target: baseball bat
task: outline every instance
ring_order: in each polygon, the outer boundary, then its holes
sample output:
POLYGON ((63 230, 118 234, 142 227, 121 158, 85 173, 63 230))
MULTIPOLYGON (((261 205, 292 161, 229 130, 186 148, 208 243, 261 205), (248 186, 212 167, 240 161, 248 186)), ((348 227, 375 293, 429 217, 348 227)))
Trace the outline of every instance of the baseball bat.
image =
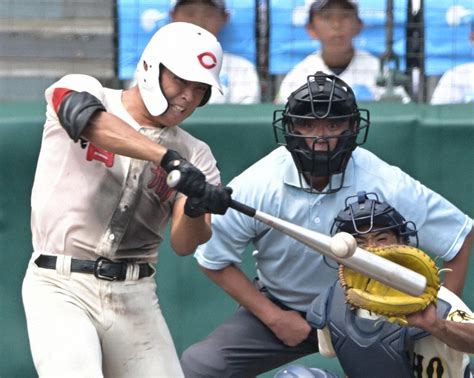
MULTIPOLYGON (((427 281, 424 276, 389 260, 357 247, 353 255, 349 257, 343 258, 334 255, 331 250, 331 241, 332 237, 303 227, 265 213, 239 202, 235 200, 231 200, 229 207, 250 217, 254 218, 287 235, 295 239, 314 250, 332 259, 345 266, 370 277, 386 285, 394 288, 410 295, 417 296, 421 295, 425 290, 427 281)), ((180 172, 176 170, 169 173, 167 180, 167 185, 174 188, 178 183, 180 178, 180 172)))

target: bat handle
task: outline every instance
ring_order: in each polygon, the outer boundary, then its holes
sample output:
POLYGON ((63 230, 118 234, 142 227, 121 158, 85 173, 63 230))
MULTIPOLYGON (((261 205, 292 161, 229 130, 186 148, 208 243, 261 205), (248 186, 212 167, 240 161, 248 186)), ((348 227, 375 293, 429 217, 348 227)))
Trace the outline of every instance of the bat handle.
POLYGON ((253 218, 254 217, 256 213, 256 209, 253 208, 235 200, 231 200, 229 207, 234 209, 248 216, 253 218))

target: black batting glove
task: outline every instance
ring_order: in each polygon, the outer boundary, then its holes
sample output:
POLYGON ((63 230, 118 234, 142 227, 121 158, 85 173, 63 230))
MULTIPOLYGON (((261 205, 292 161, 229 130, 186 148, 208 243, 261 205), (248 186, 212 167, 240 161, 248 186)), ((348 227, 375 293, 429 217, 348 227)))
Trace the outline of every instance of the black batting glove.
POLYGON ((205 176, 201 171, 182 157, 178 152, 169 149, 163 157, 160 164, 163 169, 168 173, 174 170, 178 170, 181 174, 180 179, 175 188, 180 192, 186 195, 186 196, 199 197, 203 195, 207 184, 205 176))
POLYGON ((199 197, 188 197, 184 207, 184 213, 188 216, 194 218, 198 217, 206 213, 225 214, 230 204, 232 191, 231 187, 224 187, 207 184, 203 195, 199 197))

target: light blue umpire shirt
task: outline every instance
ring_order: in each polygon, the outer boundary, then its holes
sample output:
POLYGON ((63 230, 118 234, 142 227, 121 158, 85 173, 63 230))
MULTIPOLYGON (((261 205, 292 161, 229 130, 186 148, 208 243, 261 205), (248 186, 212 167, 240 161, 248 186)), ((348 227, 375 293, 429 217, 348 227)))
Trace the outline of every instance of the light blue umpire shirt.
MULTIPOLYGON (((405 219, 413 221, 419 231, 419 248, 448 261, 455 257, 472 227, 473 220, 448 201, 399 169, 386 163, 370 152, 359 147, 354 151, 346 169, 346 175, 343 187, 334 194, 314 194, 304 191, 301 187, 299 175, 291 156, 285 147, 279 147, 243 172, 229 183, 233 190, 232 198, 256 209, 293 223, 329 235, 334 218, 345 206, 345 199, 360 191, 375 192, 381 201, 386 201, 399 211, 405 219)), ((213 237, 205 244, 200 246, 194 255, 201 266, 214 270, 222 269, 230 264, 239 265, 250 242, 258 252, 255 256, 258 277, 273 296, 292 309, 306 312, 308 307, 315 297, 325 290, 337 278, 337 263, 273 228, 230 208, 224 216, 213 215, 212 220, 213 237)), ((340 175, 333 179, 340 180, 340 175)))

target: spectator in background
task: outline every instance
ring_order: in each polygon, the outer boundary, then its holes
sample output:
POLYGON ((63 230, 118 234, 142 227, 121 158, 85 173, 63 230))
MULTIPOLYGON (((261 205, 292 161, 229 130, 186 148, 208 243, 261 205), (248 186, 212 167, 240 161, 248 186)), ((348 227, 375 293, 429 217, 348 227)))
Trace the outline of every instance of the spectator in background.
POLYGON ((474 62, 467 62, 469 63, 462 64, 450 69, 443 74, 434 91, 431 100, 431 104, 435 105, 439 104, 460 103, 465 103, 474 102, 474 62))
MULTIPOLYGON (((360 101, 379 100, 386 88, 376 86, 376 80, 380 72, 380 60, 366 51, 354 48, 353 39, 362 31, 363 23, 358 14, 358 7, 356 2, 352 0, 317 0, 310 6, 308 22, 305 26, 310 38, 321 41, 321 49, 311 54, 293 68, 283 80, 275 100, 276 103, 285 103, 287 95, 295 90, 307 77, 318 71, 322 71, 328 74, 335 74, 351 86, 360 101)), ((403 102, 408 102, 409 98, 405 91, 402 87, 396 87, 394 93, 401 96, 403 102)))
MULTIPOLYGON (((445 72, 440 79, 433 93, 431 100, 431 104, 465 103, 474 102, 474 61, 453 67, 445 72)), ((470 35, 471 45, 474 45, 474 21, 472 21, 470 35)))
MULTIPOLYGON (((258 76, 254 64, 242 57, 232 54, 228 52, 224 52, 223 63, 220 76, 224 94, 218 92, 213 90, 209 103, 225 103, 248 104, 260 102, 260 85, 258 76)), ((173 21, 179 21, 192 23, 202 27, 212 33, 217 37, 221 30, 229 20, 229 13, 227 12, 224 0, 178 0, 171 11, 170 16, 173 21)))

